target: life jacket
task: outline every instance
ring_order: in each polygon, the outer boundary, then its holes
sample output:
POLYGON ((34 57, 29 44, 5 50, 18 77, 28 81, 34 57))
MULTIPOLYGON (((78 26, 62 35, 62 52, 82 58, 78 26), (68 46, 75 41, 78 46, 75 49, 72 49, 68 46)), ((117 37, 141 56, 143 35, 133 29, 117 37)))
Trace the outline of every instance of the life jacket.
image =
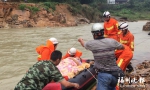
POLYGON ((42 45, 41 45, 37 47, 36 48, 36 52, 39 54, 37 58, 38 61, 43 60, 50 60, 50 56, 51 54, 54 50, 54 46, 52 42, 48 40, 47 39, 47 43, 46 46, 42 45))
MULTIPOLYGON (((82 52, 78 50, 77 49, 75 56, 73 57, 79 57, 79 59, 82 55, 82 52)), ((64 59, 71 56, 70 55, 68 52, 68 50, 66 54, 66 55, 61 58, 64 59)))

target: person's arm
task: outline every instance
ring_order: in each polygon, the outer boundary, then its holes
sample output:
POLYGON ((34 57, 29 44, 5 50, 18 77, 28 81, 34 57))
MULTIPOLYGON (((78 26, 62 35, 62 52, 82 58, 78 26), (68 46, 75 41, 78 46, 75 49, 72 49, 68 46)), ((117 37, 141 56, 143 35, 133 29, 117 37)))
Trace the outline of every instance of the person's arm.
MULTIPOLYGON (((80 62, 82 62, 81 55, 82 57, 82 52, 78 50, 77 51, 75 57, 78 59, 80 59, 80 62)), ((81 64, 81 63, 80 63, 80 64, 81 64)))
POLYGON ((75 56, 77 57, 81 57, 82 56, 82 52, 78 50, 77 51, 75 56))
POLYGON ((125 48, 120 42, 121 45, 117 47, 117 50, 124 50, 125 48))
POLYGON ((79 38, 78 40, 83 47, 84 47, 85 42, 84 41, 82 38, 79 38))
POLYGON ((63 55, 62 60, 65 59, 70 56, 68 52, 70 50, 68 50, 64 56, 63 55))
POLYGON ((122 44, 115 40, 113 40, 113 42, 115 46, 116 49, 119 50, 124 50, 124 48, 123 44, 122 44))
POLYGON ((120 31, 118 29, 118 24, 119 26, 118 21, 115 21, 114 24, 114 28, 116 31, 120 31))
POLYGON ((68 88, 70 87, 74 87, 78 89, 79 88, 79 84, 70 82, 65 80, 65 79, 61 80, 60 83, 64 86, 68 88))
POLYGON ((129 46, 132 51, 134 51, 134 36, 130 36, 129 43, 130 41, 129 46))

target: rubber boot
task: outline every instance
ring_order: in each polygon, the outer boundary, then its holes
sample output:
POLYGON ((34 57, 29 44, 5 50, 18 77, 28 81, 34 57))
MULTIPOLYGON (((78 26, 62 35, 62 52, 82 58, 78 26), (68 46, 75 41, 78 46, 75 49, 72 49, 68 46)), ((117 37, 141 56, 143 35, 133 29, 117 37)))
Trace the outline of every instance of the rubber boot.
POLYGON ((134 70, 131 64, 131 62, 130 62, 127 67, 128 71, 127 69, 127 72, 130 73, 134 70))

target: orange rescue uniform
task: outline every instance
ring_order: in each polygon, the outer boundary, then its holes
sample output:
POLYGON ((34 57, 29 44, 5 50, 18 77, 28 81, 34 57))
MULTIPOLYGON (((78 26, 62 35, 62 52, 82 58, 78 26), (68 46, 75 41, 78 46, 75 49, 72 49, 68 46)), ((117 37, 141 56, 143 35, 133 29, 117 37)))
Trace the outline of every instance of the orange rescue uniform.
MULTIPOLYGON (((133 54, 131 50, 128 46, 124 45, 124 50, 117 50, 116 49, 115 54, 117 58, 117 63, 120 68, 124 71, 125 71, 127 66, 130 62, 133 56, 133 54)), ((116 90, 120 90, 119 87, 119 82, 116 87, 116 90)))
POLYGON ((133 52, 134 50, 134 37, 132 33, 128 30, 127 34, 124 36, 123 35, 122 31, 119 35, 120 40, 118 41, 121 43, 128 46, 133 52))
MULTIPOLYGON (((79 57, 79 59, 82 55, 82 52, 78 50, 76 50, 76 53, 74 57, 79 57)), ((66 55, 65 55, 61 58, 64 59, 71 56, 70 55, 67 51, 66 55)))
POLYGON ((119 41, 118 32, 119 32, 118 28, 118 24, 117 20, 116 20, 112 18, 109 18, 111 19, 107 22, 106 20, 104 23, 104 36, 108 38, 112 38, 118 41, 119 41))
POLYGON ((53 43, 49 40, 47 40, 46 46, 42 45, 41 45, 36 48, 37 53, 39 54, 37 59, 38 61, 45 60, 50 60, 50 56, 53 51, 54 51, 54 47, 53 43))
POLYGON ((116 49, 115 54, 117 58, 117 63, 120 68, 124 71, 125 71, 127 66, 130 62, 133 56, 133 54, 131 50, 128 46, 124 45, 125 49, 124 47, 124 50, 117 50, 116 49))

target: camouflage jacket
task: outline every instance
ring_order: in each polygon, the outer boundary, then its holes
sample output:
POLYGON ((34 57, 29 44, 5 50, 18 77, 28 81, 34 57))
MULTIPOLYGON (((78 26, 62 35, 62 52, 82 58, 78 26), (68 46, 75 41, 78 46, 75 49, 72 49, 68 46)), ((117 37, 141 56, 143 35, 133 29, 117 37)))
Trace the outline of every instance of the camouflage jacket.
POLYGON ((38 62, 32 66, 21 80, 16 86, 14 90, 43 90, 41 89, 45 87, 43 86, 45 86, 50 82, 53 80, 57 82, 58 82, 63 79, 63 78, 60 72, 54 64, 50 61, 40 61, 38 62))

